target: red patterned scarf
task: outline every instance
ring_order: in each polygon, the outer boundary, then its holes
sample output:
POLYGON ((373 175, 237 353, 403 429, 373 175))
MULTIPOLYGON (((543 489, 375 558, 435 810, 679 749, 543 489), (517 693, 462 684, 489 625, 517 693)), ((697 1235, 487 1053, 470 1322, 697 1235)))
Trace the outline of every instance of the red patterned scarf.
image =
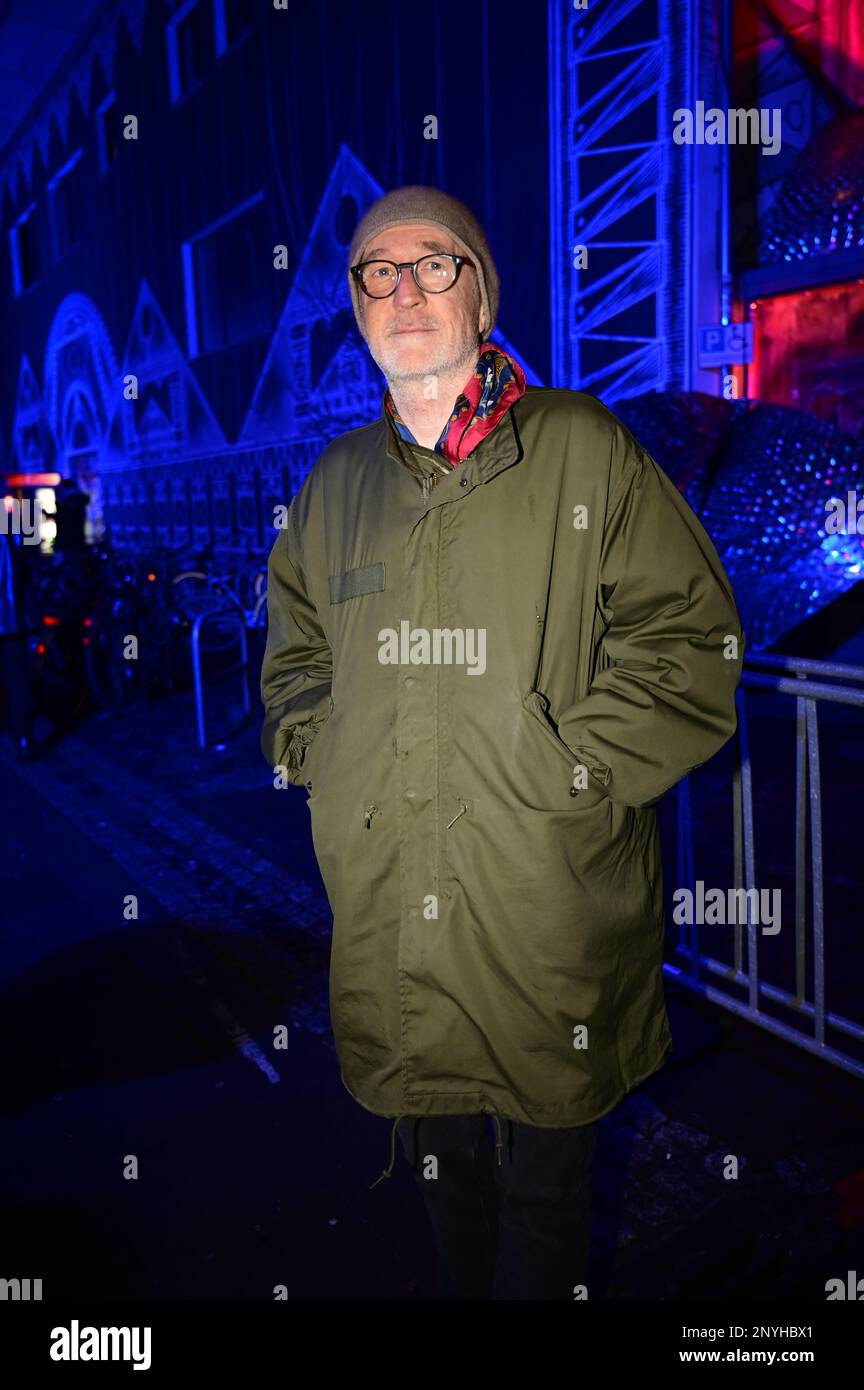
MULTIPOLYGON (((471 453, 478 443, 494 429, 512 403, 523 395, 526 389, 525 375, 518 363, 499 346, 487 341, 480 347, 480 355, 471 377, 461 393, 434 449, 454 467, 471 453)), ((409 443, 418 442, 396 409, 388 390, 385 397, 385 404, 401 437, 409 443)))

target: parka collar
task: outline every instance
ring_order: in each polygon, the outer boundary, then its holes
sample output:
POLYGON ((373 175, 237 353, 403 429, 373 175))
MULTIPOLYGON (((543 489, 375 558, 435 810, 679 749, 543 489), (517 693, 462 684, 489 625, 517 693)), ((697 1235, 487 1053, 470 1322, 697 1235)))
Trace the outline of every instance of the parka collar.
MULTIPOLYGON (((474 484, 487 482, 499 472, 521 459, 523 451, 514 420, 514 410, 520 402, 515 401, 492 431, 476 447, 466 458, 450 471, 474 484)), ((386 390, 382 397, 382 413, 379 423, 387 454, 404 467, 408 467, 402 448, 409 449, 397 437, 385 406, 386 390)))

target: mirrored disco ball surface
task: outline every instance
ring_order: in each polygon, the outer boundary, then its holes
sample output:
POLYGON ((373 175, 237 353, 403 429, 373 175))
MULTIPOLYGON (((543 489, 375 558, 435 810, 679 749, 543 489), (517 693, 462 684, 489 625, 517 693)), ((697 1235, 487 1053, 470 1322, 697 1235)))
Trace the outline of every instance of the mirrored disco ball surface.
POLYGON ((864 444, 815 416, 783 406, 758 405, 739 418, 730 435, 714 483, 700 517, 718 551, 731 581, 750 649, 763 649, 864 579, 864 536, 857 534, 857 518, 847 505, 850 491, 864 504, 864 444), (832 534, 826 529, 832 510, 831 498, 842 501, 844 533, 832 534))
POLYGON ((614 409, 640 445, 651 455, 673 482, 692 508, 699 512, 709 489, 733 424, 747 409, 747 401, 730 401, 699 392, 649 392, 617 402, 614 409))
POLYGON ((864 110, 856 109, 839 114, 821 126, 783 181, 779 194, 765 221, 765 229, 760 245, 760 264, 792 262, 864 245, 864 110))

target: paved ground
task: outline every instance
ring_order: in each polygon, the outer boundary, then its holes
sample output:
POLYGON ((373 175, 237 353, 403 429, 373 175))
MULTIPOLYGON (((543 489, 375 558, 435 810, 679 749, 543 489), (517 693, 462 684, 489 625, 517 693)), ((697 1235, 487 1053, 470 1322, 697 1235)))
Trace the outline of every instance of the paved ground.
MULTIPOLYGON (((400 1155, 392 1177, 369 1188, 389 1161, 390 1121, 362 1110, 341 1085, 327 1014, 329 912, 311 849, 303 791, 275 792, 258 748, 258 716, 219 750, 197 751, 191 697, 177 695, 123 720, 92 715, 34 765, 16 765, 7 740, 0 742, 0 813, 6 864, 0 974, 0 1041, 4 1055, 2 1178, 3 1275, 44 1278, 45 1297, 271 1299, 274 1285, 285 1284, 291 1299, 428 1299, 437 1295, 435 1247, 410 1173, 400 1155), (122 1178, 129 1154, 138 1158, 138 1181, 122 1178), (274 1049, 273 1029, 286 1024, 287 1048, 274 1049), (128 894, 138 897, 137 921, 123 915, 128 894)), ((672 1062, 603 1121, 595 1171, 595 1227, 591 1297, 610 1299, 824 1298, 825 1279, 864 1269, 864 1149, 861 1081, 687 994, 669 980, 672 1062), (721 1176, 729 1153, 739 1157, 738 1181, 721 1176)), ((828 880, 838 902, 861 905, 854 824, 831 828, 839 856, 828 880)), ((701 804, 700 866, 726 836, 719 791, 701 804)), ((839 990, 860 960, 860 933, 837 932, 842 966, 828 973, 839 990)), ((788 842, 764 835, 764 862, 784 872, 788 842)), ((851 787, 860 782, 860 752, 844 762, 851 787)))

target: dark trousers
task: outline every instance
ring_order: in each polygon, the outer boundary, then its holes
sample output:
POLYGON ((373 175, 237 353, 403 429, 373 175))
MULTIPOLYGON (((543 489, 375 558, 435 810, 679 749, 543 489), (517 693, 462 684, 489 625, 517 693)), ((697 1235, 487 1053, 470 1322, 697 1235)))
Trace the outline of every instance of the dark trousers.
POLYGON ((33 736, 32 712, 32 689, 29 666, 27 639, 25 635, 0 635, 0 682, 5 690, 8 723, 11 733, 16 738, 33 736))
POLYGON ((545 1129, 502 1118, 499 1122, 503 1149, 495 1150, 497 1131, 491 1118, 481 1114, 405 1117, 397 1126, 404 1151, 432 1222, 443 1268, 446 1295, 459 1299, 574 1300, 574 1285, 587 1284, 591 1218, 591 1171, 600 1121, 581 1127, 545 1129))

